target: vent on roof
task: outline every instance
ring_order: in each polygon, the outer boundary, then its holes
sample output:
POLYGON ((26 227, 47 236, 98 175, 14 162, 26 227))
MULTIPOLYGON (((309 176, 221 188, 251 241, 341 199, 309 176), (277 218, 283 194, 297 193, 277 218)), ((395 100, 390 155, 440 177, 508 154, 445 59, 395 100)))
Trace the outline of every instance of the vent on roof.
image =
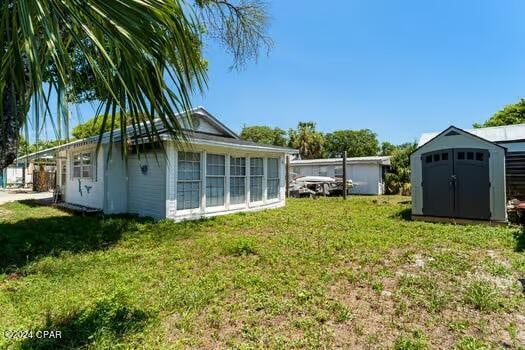
POLYGON ((457 131, 451 130, 453 131, 448 132, 445 136, 451 136, 460 135, 457 131))

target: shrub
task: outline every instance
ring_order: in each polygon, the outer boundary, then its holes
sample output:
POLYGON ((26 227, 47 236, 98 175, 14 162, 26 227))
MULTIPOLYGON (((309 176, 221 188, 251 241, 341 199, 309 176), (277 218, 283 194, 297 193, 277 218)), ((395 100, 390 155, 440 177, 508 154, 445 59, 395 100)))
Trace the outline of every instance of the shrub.
POLYGON ((465 296, 465 301, 472 305, 477 309, 481 311, 494 311, 500 306, 498 293, 493 285, 486 281, 477 281, 468 286, 465 296))
POLYGON ((224 250, 227 255, 239 256, 248 255, 253 255, 257 254, 256 244, 253 239, 248 238, 244 237, 241 237, 229 242, 225 246, 224 250))

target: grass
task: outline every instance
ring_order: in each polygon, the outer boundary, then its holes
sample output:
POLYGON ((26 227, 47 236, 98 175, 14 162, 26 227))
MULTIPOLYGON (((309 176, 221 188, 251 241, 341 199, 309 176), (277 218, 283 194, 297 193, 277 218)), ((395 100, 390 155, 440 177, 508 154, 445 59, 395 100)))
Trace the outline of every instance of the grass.
POLYGON ((28 349, 185 348, 281 348, 380 348, 413 349, 450 348, 465 349, 517 347, 525 342, 525 298, 519 280, 525 278, 524 233, 516 227, 465 226, 408 221, 409 207, 403 197, 352 197, 345 201, 336 198, 290 200, 285 208, 186 223, 156 222, 128 217, 77 217, 30 203, 10 203, 0 208, 0 330, 61 330, 63 339, 43 339, 10 340, 0 335, 0 348, 28 349))

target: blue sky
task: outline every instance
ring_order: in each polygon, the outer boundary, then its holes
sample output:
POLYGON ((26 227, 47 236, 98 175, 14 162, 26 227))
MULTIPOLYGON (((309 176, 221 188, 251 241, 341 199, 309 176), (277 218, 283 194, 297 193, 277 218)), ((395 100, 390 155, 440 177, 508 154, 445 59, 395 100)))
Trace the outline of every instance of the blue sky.
MULTIPOLYGON (((205 95, 195 97, 194 104, 203 106, 233 129, 239 132, 243 125, 270 125, 286 129, 296 126, 299 121, 314 121, 324 133, 339 129, 354 129, 369 128, 378 134, 379 139, 399 143, 417 139, 422 132, 442 130, 451 124, 469 128, 473 122, 483 121, 506 104, 514 102, 525 95, 525 54, 523 16, 525 12, 525 1, 495 0, 397 0, 335 0, 324 2, 309 0, 270 0, 270 34, 275 44, 269 56, 262 56, 257 63, 251 62, 241 71, 230 71, 231 59, 218 45, 208 44, 204 53, 209 61, 209 88, 205 95)), ((85 120, 93 115, 93 108, 84 105, 78 108, 85 120)))
POLYGON ((243 125, 262 124, 288 129, 301 120, 314 120, 321 130, 370 128, 382 139, 398 143, 417 139, 422 132, 442 130, 451 124, 469 128, 473 122, 485 120, 506 104, 516 101, 525 94, 525 29, 523 25, 524 1, 442 0, 398 0, 345 0, 322 2, 310 0, 273 0, 270 5, 271 25, 270 32, 275 44, 269 56, 249 65, 241 72, 228 71, 231 59, 217 47, 208 47, 206 53, 210 62, 209 89, 205 96, 195 100, 238 131, 243 125))

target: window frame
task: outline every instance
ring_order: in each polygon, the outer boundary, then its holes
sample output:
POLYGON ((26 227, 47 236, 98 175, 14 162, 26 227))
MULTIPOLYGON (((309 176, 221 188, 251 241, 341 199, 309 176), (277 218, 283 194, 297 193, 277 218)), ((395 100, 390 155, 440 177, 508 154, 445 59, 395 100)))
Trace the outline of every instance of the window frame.
MULTIPOLYGON (((177 174, 176 183, 176 195, 175 193, 176 201, 176 210, 178 215, 188 213, 200 212, 202 208, 202 195, 203 191, 202 180, 203 169, 202 164, 202 160, 203 156, 201 152, 191 151, 177 151, 177 161, 176 176, 177 174), (198 178, 186 179, 181 179, 180 175, 181 173, 180 165, 181 159, 181 154, 189 154, 198 155, 199 173, 198 178), (197 200, 198 206, 190 208, 179 207, 180 203, 179 198, 179 184, 195 184, 196 182, 198 185, 198 195, 197 200)), ((188 161, 192 163, 198 163, 195 161, 188 161)), ((189 162, 185 159, 184 161, 189 162)))
POLYGON ((94 180, 94 152, 90 151, 80 151, 75 153, 72 153, 71 158, 71 179, 90 179, 94 180), (89 164, 84 164, 85 162, 84 156, 89 156, 89 164), (89 176, 84 176, 85 167, 89 170, 89 176), (75 174, 75 169, 79 169, 79 174, 77 177, 75 174), (74 164, 77 160, 80 164, 74 164), (79 159, 74 159, 79 156, 79 159))
MULTIPOLYGON (((227 188, 226 184, 227 178, 227 172, 226 168, 227 160, 226 158, 229 157, 225 154, 217 153, 206 153, 206 171, 205 175, 206 179, 206 187, 205 191, 206 197, 205 207, 208 212, 211 211, 223 210, 226 206, 227 196, 227 188), (209 205, 208 190, 209 179, 218 179, 223 178, 223 188, 222 204, 216 205, 209 205), (210 175, 208 171, 209 163, 210 156, 218 156, 223 158, 223 164, 222 162, 223 171, 223 175, 210 175)), ((213 164, 216 166, 221 164, 213 164)))
POLYGON ((246 207, 248 188, 248 182, 247 184, 248 179, 247 172, 248 168, 247 167, 248 157, 243 155, 230 154, 229 165, 230 169, 229 170, 229 180, 228 178, 229 184, 228 190, 229 200, 229 205, 230 209, 242 208, 246 207), (241 182, 244 186, 243 200, 237 204, 232 201, 233 196, 232 195, 232 179, 242 179, 241 182), (244 168, 244 174, 242 175, 234 174, 231 169, 236 167, 240 169, 244 168), (243 165, 234 164, 233 159, 243 159, 244 161, 243 165))
POLYGON ((265 167, 264 165, 265 161, 265 157, 250 157, 250 163, 249 190, 250 194, 249 199, 249 203, 252 204, 260 203, 264 202, 265 185, 264 181, 265 175, 265 167), (252 184, 254 179, 258 179, 261 184, 260 199, 255 200, 251 199, 253 198, 252 184), (261 165, 256 167, 263 170, 261 174, 253 175, 254 168, 252 164, 254 159, 261 160, 261 165))
POLYGON ((281 166, 279 157, 268 157, 266 160, 267 167, 266 172, 266 197, 268 202, 278 201, 280 198, 280 186, 281 188, 280 182, 281 178, 280 174, 281 166), (270 182, 275 180, 276 184, 276 191, 274 197, 270 197, 270 182), (269 177, 272 175, 270 171, 270 160, 275 162, 276 166, 275 173, 276 177, 269 177))

